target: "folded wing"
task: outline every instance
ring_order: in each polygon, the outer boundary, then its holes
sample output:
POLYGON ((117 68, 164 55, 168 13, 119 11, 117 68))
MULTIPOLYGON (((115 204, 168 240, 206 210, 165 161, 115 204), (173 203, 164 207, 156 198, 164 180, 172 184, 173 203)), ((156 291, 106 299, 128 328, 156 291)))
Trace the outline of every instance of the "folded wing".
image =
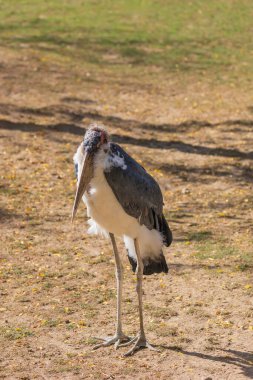
POLYGON ((167 222, 163 214, 163 197, 159 185, 146 171, 146 170, 131 157, 119 146, 117 144, 111 143, 111 155, 119 159, 124 162, 124 165, 110 165, 104 172, 107 181, 117 199, 127 214, 137 219, 141 225, 145 225, 150 230, 154 229, 162 234, 164 245, 169 246, 172 241, 172 235, 167 222))

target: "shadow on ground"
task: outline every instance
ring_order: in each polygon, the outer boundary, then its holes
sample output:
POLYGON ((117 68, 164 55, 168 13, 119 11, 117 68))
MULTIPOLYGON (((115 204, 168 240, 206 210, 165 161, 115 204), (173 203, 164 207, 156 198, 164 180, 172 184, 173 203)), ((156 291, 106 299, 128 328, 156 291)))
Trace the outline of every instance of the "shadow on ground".
MULTIPOLYGON (((135 138, 135 137, 124 135, 112 134, 112 137, 115 142, 157 149, 165 149, 169 150, 171 149, 183 152, 184 153, 205 155, 225 157, 229 157, 253 160, 253 151, 247 152, 242 152, 236 149, 222 148, 215 148, 187 143, 180 141, 164 141, 156 139, 135 138)), ((19 130, 25 132, 30 132, 49 131, 51 130, 59 132, 71 133, 71 134, 83 136, 85 132, 85 128, 71 123, 60 123, 44 125, 24 122, 15 122, 5 119, 0 119, 0 129, 19 130)), ((88 112, 83 115, 82 119, 88 118, 97 121, 103 121, 106 125, 110 124, 118 127, 121 125, 113 122, 107 123, 109 118, 111 122, 113 117, 102 117, 101 115, 88 112)), ((199 122, 193 121, 189 121, 174 126, 178 133, 187 125, 198 125, 199 122)), ((159 125, 153 125, 152 130, 157 131, 162 127, 159 125)), ((234 125, 237 121, 232 121, 234 125)), ((131 125, 131 121, 129 121, 129 125, 131 125)), ((202 125, 206 125, 203 121, 202 125)), ((224 124, 227 122, 223 122, 220 124, 224 124)))
MULTIPOLYGON (((4 103, 0 104, 0 114, 6 115, 0 119, 0 129, 5 129, 13 131, 18 130, 25 132, 43 132, 48 138, 61 143, 67 143, 66 139, 57 137, 53 132, 61 132, 79 136, 83 136, 85 132, 83 124, 91 121, 100 122, 111 127, 120 128, 126 133, 122 134, 112 134, 113 141, 122 144, 126 144, 154 149, 158 149, 175 151, 190 154, 215 157, 234 158, 238 160, 253 160, 253 151, 243 151, 235 148, 213 147, 181 141, 181 139, 175 140, 175 136, 171 139, 163 140, 159 139, 159 132, 176 133, 179 135, 204 128, 213 128, 223 126, 231 127, 236 126, 242 133, 245 127, 247 130, 253 126, 253 120, 225 120, 218 123, 210 123, 209 121, 189 120, 176 124, 157 124, 143 123, 130 119, 124 119, 119 117, 103 115, 92 108, 96 102, 90 99, 82 99, 71 97, 63 97, 62 103, 41 108, 21 107, 4 103), (138 138, 133 134, 136 129, 146 131, 150 130, 155 134, 156 138, 138 138), (52 118, 65 121, 59 122, 41 124, 41 117, 45 123, 45 118, 52 118), (36 122, 31 122, 27 121, 27 117, 36 117, 36 122), (132 132, 131 136, 128 132, 132 132)), ((208 182, 212 177, 232 177, 236 180, 249 182, 253 182, 253 169, 248 165, 236 165, 236 162, 227 162, 226 165, 207 167, 198 167, 189 164, 189 159, 187 164, 165 163, 158 168, 158 169, 167 174, 176 174, 181 180, 186 181, 208 182)), ((154 164, 151 161, 150 166, 154 164)))
POLYGON ((168 346, 164 345, 159 347, 161 347, 168 350, 175 351, 179 352, 185 355, 202 359, 207 360, 218 362, 239 367, 244 375, 248 378, 253 379, 253 352, 243 352, 235 350, 222 350, 226 355, 214 355, 199 353, 200 352, 189 351, 173 346, 168 346))
MULTIPOLYGON (((175 133, 185 132, 192 128, 195 130, 204 127, 214 127, 218 125, 238 125, 250 127, 253 126, 253 121, 249 120, 227 120, 222 122, 213 124, 206 121, 189 120, 178 124, 156 124, 140 123, 135 120, 126 120, 118 117, 110 116, 105 116, 93 111, 81 112, 71 111, 60 106, 53 106, 37 109, 21 107, 15 107, 12 105, 0 104, 0 112, 7 114, 19 113, 40 116, 54 116, 59 113, 70 118, 71 123, 61 123, 51 124, 44 126, 39 124, 23 122, 16 122, 6 119, 0 119, 0 129, 20 130, 26 132, 36 132, 44 130, 53 130, 59 132, 63 132, 83 136, 86 129, 73 123, 88 119, 101 122, 114 127, 121 127, 125 130, 136 128, 145 130, 150 129, 154 132, 165 131, 175 133)), ((236 149, 222 148, 213 148, 205 146, 191 144, 180 141, 164 141, 157 139, 136 138, 131 136, 121 135, 116 134, 112 136, 115 142, 157 149, 174 149, 186 153, 226 157, 230 157, 253 160, 253 151, 249 152, 242 152, 236 149)))

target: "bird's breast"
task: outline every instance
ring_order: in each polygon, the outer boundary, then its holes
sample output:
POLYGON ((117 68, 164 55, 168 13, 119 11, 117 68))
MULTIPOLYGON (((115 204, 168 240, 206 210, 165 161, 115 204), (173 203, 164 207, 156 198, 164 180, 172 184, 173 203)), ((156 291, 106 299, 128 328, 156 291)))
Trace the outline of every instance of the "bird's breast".
POLYGON ((135 237, 139 227, 139 224, 137 220, 126 213, 115 196, 104 175, 103 168, 99 166, 94 168, 94 176, 91 181, 88 190, 85 194, 84 198, 87 208, 88 216, 93 219, 96 223, 108 232, 110 232, 120 236, 125 235, 135 237))

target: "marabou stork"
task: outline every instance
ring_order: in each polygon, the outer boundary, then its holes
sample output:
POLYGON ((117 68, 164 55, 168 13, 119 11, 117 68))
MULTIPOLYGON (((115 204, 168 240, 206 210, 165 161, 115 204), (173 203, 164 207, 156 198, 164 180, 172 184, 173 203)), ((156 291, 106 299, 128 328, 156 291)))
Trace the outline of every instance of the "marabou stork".
POLYGON ((117 293, 117 313, 116 332, 113 337, 99 338, 102 342, 93 348, 97 348, 114 344, 116 349, 120 346, 126 346, 133 343, 133 347, 124 355, 128 356, 143 347, 155 350, 147 341, 144 330, 142 304, 142 275, 150 275, 154 273, 168 272, 168 267, 162 251, 162 245, 169 246, 172 241, 172 234, 163 214, 163 197, 158 183, 146 172, 144 168, 132 158, 118 145, 110 141, 107 131, 102 126, 91 125, 85 135, 74 156, 74 160, 78 182, 72 216, 72 221, 82 198, 86 206, 89 219, 89 233, 100 234, 111 238, 116 265, 117 293), (140 330, 138 335, 132 339, 123 334, 121 318, 122 284, 122 266, 114 235, 123 237, 129 260, 137 277, 137 291, 138 297, 140 330))

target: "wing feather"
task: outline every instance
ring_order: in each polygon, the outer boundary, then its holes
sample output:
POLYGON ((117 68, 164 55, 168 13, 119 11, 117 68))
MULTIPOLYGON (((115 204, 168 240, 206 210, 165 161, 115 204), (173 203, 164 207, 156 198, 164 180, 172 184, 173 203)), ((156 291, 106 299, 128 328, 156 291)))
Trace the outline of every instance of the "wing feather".
POLYGON ((172 234, 162 212, 163 208, 163 197, 159 186, 152 176, 149 175, 144 168, 131 157, 119 146, 111 142, 110 147, 110 153, 112 157, 117 156, 124 160, 124 165, 113 165, 113 164, 104 171, 105 176, 108 183, 112 189, 115 196, 127 214, 137 219, 141 225, 145 225, 149 229, 155 229, 161 233, 163 237, 164 244, 168 246, 172 243, 172 234))

